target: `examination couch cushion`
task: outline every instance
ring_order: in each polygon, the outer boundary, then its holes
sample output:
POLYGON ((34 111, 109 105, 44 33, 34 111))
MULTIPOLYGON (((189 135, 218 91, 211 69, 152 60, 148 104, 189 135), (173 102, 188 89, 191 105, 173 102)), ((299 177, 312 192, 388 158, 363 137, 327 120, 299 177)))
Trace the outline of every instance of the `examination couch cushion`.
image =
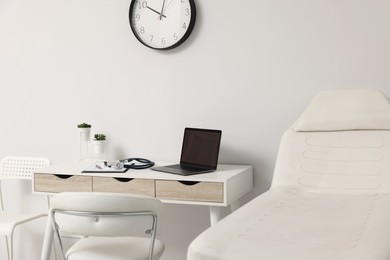
POLYGON ((390 218, 390 194, 327 194, 304 192, 293 189, 276 187, 256 198, 241 208, 198 236, 191 244, 188 251, 188 260, 288 260, 390 260, 390 225, 387 224, 390 218))

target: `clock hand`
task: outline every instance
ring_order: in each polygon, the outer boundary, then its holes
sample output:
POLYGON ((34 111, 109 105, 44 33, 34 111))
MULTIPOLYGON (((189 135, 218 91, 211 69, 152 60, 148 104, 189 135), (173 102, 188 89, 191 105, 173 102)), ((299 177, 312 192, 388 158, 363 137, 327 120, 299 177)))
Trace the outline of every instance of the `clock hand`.
POLYGON ((161 11, 159 18, 161 21, 163 13, 165 4, 165 0, 163 0, 161 11))
POLYGON ((166 18, 167 17, 163 14, 159 12, 148 6, 146 6, 147 8, 156 13, 161 17, 162 17, 166 18))
POLYGON ((165 9, 162 13, 166 13, 165 12, 170 6, 174 0, 171 0, 168 4, 165 9))

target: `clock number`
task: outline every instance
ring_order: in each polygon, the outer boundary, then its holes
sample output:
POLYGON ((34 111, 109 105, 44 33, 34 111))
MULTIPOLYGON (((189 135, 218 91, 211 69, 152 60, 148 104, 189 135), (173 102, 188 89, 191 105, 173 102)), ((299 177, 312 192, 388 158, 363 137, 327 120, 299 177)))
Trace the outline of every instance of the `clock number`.
POLYGON ((138 2, 139 9, 146 8, 147 8, 147 2, 146 1, 142 1, 142 3, 140 2, 138 2))
POLYGON ((150 42, 152 42, 154 37, 153 35, 150 35, 150 42))
POLYGON ((173 37, 176 42, 178 40, 178 36, 177 33, 175 33, 174 32, 173 37))
POLYGON ((144 27, 140 27, 140 33, 144 34, 145 32, 145 28, 144 27))
POLYGON ((165 45, 166 43, 166 42, 165 38, 162 38, 161 41, 162 45, 165 45))
POLYGON ((184 22, 182 28, 185 29, 187 28, 186 22, 185 24, 184 22))
POLYGON ((185 16, 189 16, 190 15, 190 11, 189 8, 186 8, 185 11, 185 16))
POLYGON ((137 21, 141 20, 140 19, 140 14, 136 14, 136 16, 135 16, 137 21))

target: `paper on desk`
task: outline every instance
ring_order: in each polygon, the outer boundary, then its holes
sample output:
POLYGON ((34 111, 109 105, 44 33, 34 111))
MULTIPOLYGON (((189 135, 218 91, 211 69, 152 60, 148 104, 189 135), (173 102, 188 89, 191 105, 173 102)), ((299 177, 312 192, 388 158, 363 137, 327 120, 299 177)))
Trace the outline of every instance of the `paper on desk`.
POLYGON ((127 168, 118 168, 114 166, 107 166, 103 163, 105 162, 98 161, 96 162, 81 172, 84 173, 122 173, 127 171, 129 169, 127 168))

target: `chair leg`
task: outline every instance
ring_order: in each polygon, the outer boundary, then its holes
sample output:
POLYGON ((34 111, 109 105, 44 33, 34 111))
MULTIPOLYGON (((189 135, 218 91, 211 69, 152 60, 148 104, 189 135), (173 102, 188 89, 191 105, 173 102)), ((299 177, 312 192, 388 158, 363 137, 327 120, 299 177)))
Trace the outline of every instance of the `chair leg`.
POLYGON ((52 251, 52 255, 53 255, 55 260, 57 260, 57 253, 56 246, 53 242, 52 250, 50 251, 52 251))
POLYGON ((6 236, 6 242, 7 248, 8 260, 13 260, 13 239, 12 235, 10 236, 6 236))
POLYGON ((10 252, 8 242, 8 236, 5 236, 6 247, 7 251, 7 258, 9 259, 10 254, 9 250, 10 252))
MULTIPOLYGON (((54 254, 54 259, 57 260, 57 249, 56 244, 53 238, 51 253, 52 253, 53 256, 54 254)), ((51 199, 52 195, 47 195, 46 197, 47 201, 48 209, 50 209, 50 197, 51 199)))

